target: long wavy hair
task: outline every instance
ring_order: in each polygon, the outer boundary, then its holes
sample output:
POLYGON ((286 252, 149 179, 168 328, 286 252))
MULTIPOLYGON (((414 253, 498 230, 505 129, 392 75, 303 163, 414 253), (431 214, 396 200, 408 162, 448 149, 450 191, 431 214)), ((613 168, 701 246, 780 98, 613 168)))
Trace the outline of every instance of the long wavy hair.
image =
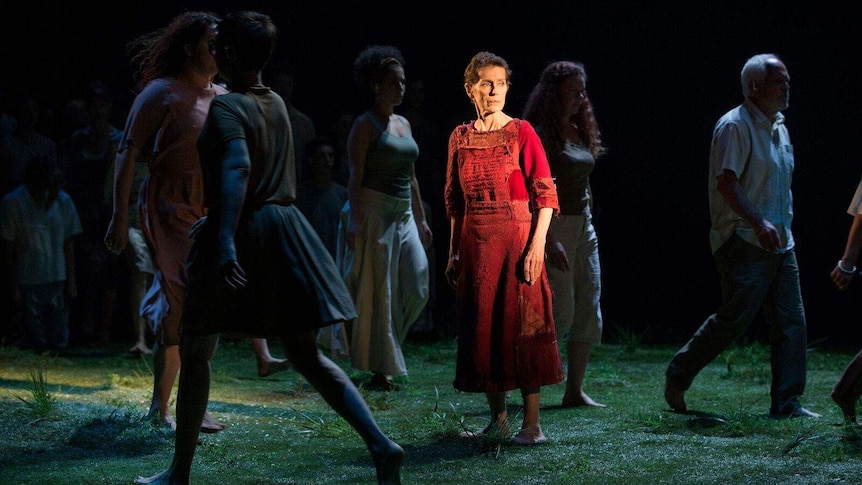
POLYGON ((129 55, 137 88, 141 89, 153 80, 162 77, 176 75, 184 69, 186 57, 184 50, 185 45, 197 43, 207 32, 209 28, 218 24, 222 20, 217 14, 206 11, 188 11, 178 15, 166 26, 140 36, 127 44, 127 51, 129 55))
MULTIPOLYGON (((570 76, 580 76, 586 85, 587 77, 583 64, 572 61, 556 61, 547 65, 540 76, 540 80, 533 89, 526 103, 522 118, 528 121, 535 126, 541 128, 541 137, 548 153, 556 153, 562 150, 565 143, 563 132, 560 125, 564 110, 561 100, 560 86, 570 76)), ((597 159, 606 152, 588 93, 585 91, 584 98, 579 111, 568 120, 575 124, 586 147, 597 159)))

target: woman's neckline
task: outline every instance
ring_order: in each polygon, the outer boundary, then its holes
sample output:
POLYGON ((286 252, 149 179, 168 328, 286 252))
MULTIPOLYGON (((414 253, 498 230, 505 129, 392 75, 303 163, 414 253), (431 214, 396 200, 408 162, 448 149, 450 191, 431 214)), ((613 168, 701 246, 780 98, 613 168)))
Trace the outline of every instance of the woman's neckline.
POLYGON ((503 130, 507 128, 511 123, 515 121, 515 118, 512 118, 504 124, 498 128, 494 129, 482 130, 477 129, 476 126, 477 119, 472 120, 469 124, 470 128, 474 131, 480 133, 489 133, 503 130))

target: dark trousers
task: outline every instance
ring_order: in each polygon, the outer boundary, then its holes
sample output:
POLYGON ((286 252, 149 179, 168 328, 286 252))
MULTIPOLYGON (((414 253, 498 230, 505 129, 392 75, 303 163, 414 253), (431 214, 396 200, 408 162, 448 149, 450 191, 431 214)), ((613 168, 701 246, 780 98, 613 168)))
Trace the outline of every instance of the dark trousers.
POLYGON ((722 292, 722 303, 716 312, 708 317, 690 340, 678 351, 669 364, 666 376, 677 389, 687 390, 698 373, 747 330, 761 309, 769 328, 772 380, 770 414, 789 414, 800 406, 798 399, 804 392, 806 380, 807 327, 801 294, 797 259, 793 250, 778 254, 769 253, 733 235, 715 254, 722 292))

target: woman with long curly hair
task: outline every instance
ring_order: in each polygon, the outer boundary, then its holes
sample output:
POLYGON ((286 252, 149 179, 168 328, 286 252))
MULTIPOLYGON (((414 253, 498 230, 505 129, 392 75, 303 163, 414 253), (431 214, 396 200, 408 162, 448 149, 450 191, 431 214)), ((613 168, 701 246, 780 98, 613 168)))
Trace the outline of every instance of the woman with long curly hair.
POLYGON ((549 228, 546 248, 550 283, 554 292, 553 305, 554 319, 558 335, 566 339, 567 372, 566 389, 562 402, 563 407, 586 406, 602 406, 583 391, 583 384, 591 346, 600 343, 602 332, 602 316, 600 307, 601 275, 597 237, 592 221, 592 193, 589 179, 597 159, 606 152, 586 88, 587 75, 581 62, 557 61, 546 66, 528 98, 523 117, 534 124, 544 146, 559 195, 560 215, 552 221, 549 228))
MULTIPOLYGON (((204 206, 203 177, 196 143, 214 96, 228 93, 227 89, 213 82, 218 70, 214 55, 219 15, 206 11, 187 11, 175 17, 167 26, 136 38, 128 47, 136 79, 142 89, 135 99, 127 118, 124 132, 115 161, 113 214, 105 238, 107 247, 118 254, 128 243, 129 225, 128 206, 136 162, 146 161, 150 170, 142 184, 138 201, 142 231, 151 250, 156 273, 141 308, 142 314, 148 319, 155 335, 153 352, 154 386, 148 417, 158 416, 165 425, 175 426, 169 410, 170 394, 180 367, 179 338, 186 274, 186 261, 193 245, 188 233, 193 224, 207 214, 204 206)), ((270 357, 264 339, 254 343, 258 358, 258 373, 262 375, 288 367, 287 361, 270 357)), ((201 431, 212 433, 225 428, 207 413, 201 431)))

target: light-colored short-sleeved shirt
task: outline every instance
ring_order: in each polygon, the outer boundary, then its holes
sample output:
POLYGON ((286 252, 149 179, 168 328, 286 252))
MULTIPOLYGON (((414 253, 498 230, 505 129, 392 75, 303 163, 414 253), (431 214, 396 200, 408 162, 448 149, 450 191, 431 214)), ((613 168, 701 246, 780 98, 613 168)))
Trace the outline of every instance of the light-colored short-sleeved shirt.
POLYGON ((15 243, 17 267, 17 283, 23 285, 32 285, 66 281, 67 271, 64 250, 66 240, 82 233, 82 226, 75 206, 69 195, 61 189, 55 202, 46 210, 37 205, 24 185, 4 197, 0 206, 0 236, 3 240, 15 243))
POLYGON ((708 190, 711 221, 710 244, 714 254, 734 233, 751 244, 762 247, 751 225, 730 207, 717 189, 717 177, 727 170, 734 172, 746 196, 763 217, 774 225, 779 235, 781 252, 794 248, 794 241, 791 230, 793 215, 791 186, 794 163, 793 149, 783 115, 779 112, 772 122, 747 98, 743 104, 729 111, 718 120, 714 129, 710 153, 710 165, 708 190))

